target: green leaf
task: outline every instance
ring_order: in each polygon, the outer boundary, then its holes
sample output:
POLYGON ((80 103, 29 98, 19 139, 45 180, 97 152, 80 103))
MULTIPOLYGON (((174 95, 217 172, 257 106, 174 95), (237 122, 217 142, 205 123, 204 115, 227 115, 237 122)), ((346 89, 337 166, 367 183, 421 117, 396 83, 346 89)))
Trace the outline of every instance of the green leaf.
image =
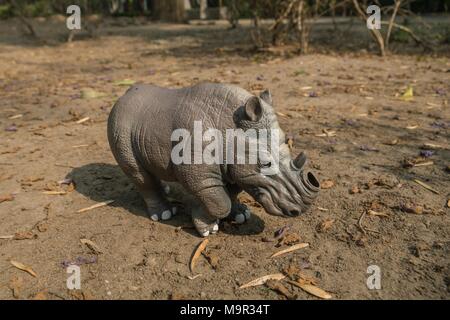
POLYGON ((136 81, 129 79, 123 79, 125 80, 118 81, 114 83, 114 85, 121 86, 130 86, 135 84, 136 82, 136 81))

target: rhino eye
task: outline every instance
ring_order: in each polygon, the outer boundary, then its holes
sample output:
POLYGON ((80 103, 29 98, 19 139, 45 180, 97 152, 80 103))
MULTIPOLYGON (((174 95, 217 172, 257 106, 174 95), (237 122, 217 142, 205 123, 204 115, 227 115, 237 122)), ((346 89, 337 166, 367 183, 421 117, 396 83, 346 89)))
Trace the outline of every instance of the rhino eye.
POLYGON ((271 162, 263 162, 265 163, 261 163, 260 166, 262 168, 270 168, 271 166, 271 162))

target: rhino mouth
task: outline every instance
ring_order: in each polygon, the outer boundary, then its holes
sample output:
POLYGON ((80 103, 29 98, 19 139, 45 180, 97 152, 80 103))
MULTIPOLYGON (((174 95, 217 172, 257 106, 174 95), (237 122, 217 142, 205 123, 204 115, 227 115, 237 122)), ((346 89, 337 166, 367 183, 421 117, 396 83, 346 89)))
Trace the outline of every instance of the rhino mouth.
MULTIPOLYGON (((281 187, 281 184, 275 182, 265 186, 258 186, 247 191, 254 199, 264 207, 265 211, 272 215, 288 217, 296 217, 308 210, 319 192, 320 184, 315 176, 312 172, 301 172, 297 183, 288 187, 281 187)), ((281 179, 289 184, 290 182, 285 177, 281 179)))

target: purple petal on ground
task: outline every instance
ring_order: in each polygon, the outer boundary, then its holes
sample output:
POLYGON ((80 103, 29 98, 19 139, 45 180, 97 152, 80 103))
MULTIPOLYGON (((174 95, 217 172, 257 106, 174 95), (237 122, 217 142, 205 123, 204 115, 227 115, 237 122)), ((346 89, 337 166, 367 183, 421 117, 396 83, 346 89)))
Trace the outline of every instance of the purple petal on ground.
POLYGON ((12 125, 5 128, 5 131, 10 132, 16 132, 18 129, 16 125, 14 124, 12 124, 12 125))
POLYGON ((446 95, 446 93, 445 89, 441 88, 439 88, 435 90, 436 94, 441 95, 441 96, 446 95))
POLYGON ((350 126, 354 126, 358 123, 354 120, 350 119, 346 119, 344 122, 346 125, 350 126))
POLYGON ((290 224, 288 225, 286 225, 275 231, 274 236, 275 238, 279 238, 280 237, 291 228, 292 225, 290 224))
POLYGON ((312 98, 318 97, 318 94, 314 91, 311 92, 310 91, 308 96, 312 98))
POLYGON ((443 129, 450 128, 450 122, 447 122, 447 123, 443 121, 435 121, 430 124, 430 125, 432 128, 439 129, 443 129))
POLYGON ((71 265, 75 265, 80 266, 86 264, 92 264, 97 262, 97 256, 90 256, 86 257, 80 256, 73 261, 67 260, 63 260, 61 264, 62 266, 66 268, 70 266, 71 265))
POLYGON ((420 151, 420 156, 427 158, 428 158, 434 155, 434 152, 430 150, 424 150, 420 151))

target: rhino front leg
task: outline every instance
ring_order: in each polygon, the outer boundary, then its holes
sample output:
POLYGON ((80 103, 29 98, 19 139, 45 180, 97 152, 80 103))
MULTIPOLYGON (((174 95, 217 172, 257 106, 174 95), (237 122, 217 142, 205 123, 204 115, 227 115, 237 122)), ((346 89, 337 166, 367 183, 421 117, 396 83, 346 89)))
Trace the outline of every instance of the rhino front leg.
POLYGON ((230 197, 232 205, 231 212, 228 218, 237 224, 242 224, 246 222, 250 219, 251 215, 251 211, 250 210, 246 205, 239 202, 237 197, 243 190, 239 187, 236 185, 227 185, 227 189, 230 195, 230 197))
POLYGON ((198 206, 192 210, 192 220, 195 227, 201 236, 206 237, 210 234, 216 233, 219 229, 219 219, 223 219, 229 215, 231 210, 231 201, 228 194, 223 187, 217 186, 215 187, 210 187, 202 190, 196 193, 196 197, 200 200, 202 206, 198 206))
POLYGON ((202 237, 206 237, 210 235, 218 232, 219 228, 219 219, 213 217, 207 213, 205 209, 201 206, 195 206, 192 210, 192 221, 195 227, 198 232, 202 237))

